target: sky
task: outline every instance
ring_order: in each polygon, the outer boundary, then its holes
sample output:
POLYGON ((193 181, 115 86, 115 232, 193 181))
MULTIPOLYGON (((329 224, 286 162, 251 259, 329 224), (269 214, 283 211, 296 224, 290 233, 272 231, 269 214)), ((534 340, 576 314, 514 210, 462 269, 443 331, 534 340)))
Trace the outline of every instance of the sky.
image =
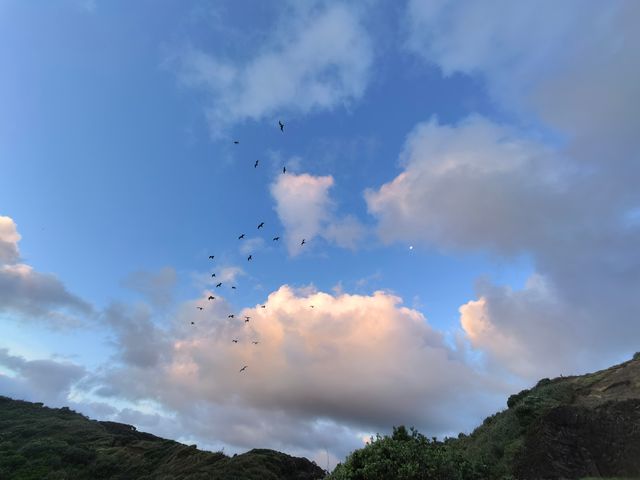
POLYGON ((507 396, 545 377, 585 373, 628 359, 638 348, 640 299, 640 134, 636 107, 640 98, 640 4, 631 0, 552 2, 406 0, 249 2, 82 0, 31 1, 0 1, 0 395, 70 407, 94 418, 116 420, 165 437, 231 453, 262 447, 306 456, 329 468, 375 433, 388 433, 394 425, 413 425, 430 437, 470 432, 485 416, 505 407, 507 396))

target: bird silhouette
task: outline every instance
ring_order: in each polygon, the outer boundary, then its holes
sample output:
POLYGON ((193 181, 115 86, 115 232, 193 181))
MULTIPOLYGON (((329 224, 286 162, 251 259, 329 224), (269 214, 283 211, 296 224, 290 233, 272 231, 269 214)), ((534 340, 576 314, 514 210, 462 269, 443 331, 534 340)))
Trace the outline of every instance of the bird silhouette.
POLYGON ((249 261, 253 260, 252 259, 252 255, 250 254, 247 259, 249 261))
POLYGON ((232 343, 236 343, 237 345, 238 341, 237 339, 234 339, 233 338, 232 343))
POLYGON ((251 317, 247 316, 245 316, 245 323, 248 323, 249 322, 251 317))
POLYGON ((242 372, 248 368, 249 367, 245 365, 245 366, 242 367, 239 372, 242 372))
POLYGON ((234 318, 234 314, 230 314, 229 313, 228 318, 234 318))
POLYGON ((203 309, 203 307, 197 306, 196 308, 202 311, 203 309))
POLYGON ((264 222, 261 222, 258 226, 257 228, 259 229, 264 227, 264 222))
POLYGON ((208 300, 215 300, 215 297, 214 296, 210 296, 209 295, 208 300))
POLYGON ((306 240, 304 238, 301 243, 301 247, 302 246, 306 244, 306 240))
POLYGON ((231 288, 235 290, 236 288, 236 286, 232 286, 231 288))
POLYGON ((238 237, 238 239, 242 239, 245 238, 245 234, 244 233, 242 234, 238 237))
POLYGON ((210 255, 209 258, 210 259, 214 259, 215 256, 214 255, 210 255))
POLYGON ((217 284, 216 287, 217 288, 221 287, 222 286, 222 282, 221 282, 217 284))
POLYGON ((258 345, 259 343, 259 341, 253 341, 251 342, 255 345, 258 345))
POLYGON ((235 144, 239 144, 239 141, 235 140, 232 142, 235 144))
POLYGON ((281 238, 278 236, 277 236, 273 238, 273 241, 277 241, 281 238))
POLYGON ((192 321, 191 320, 191 325, 195 325, 196 324, 192 321))
POLYGON ((254 166, 254 168, 258 168, 257 167, 259 163, 259 160, 256 160, 254 166))
POLYGON ((280 121, 278 121, 279 125, 281 131, 283 132, 284 126, 284 124, 280 121))
POLYGON ((217 274, 213 273, 212 272, 211 277, 216 277, 216 275, 217 274))
POLYGON ((286 166, 284 166, 283 169, 282 173, 285 174, 286 172, 286 166))
POLYGON ((266 305, 261 305, 261 308, 266 308, 266 305))

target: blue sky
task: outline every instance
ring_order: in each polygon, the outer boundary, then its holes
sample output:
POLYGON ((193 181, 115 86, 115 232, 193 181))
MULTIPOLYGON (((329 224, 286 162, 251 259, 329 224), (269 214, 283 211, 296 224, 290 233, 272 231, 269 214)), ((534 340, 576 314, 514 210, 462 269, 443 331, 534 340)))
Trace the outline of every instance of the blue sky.
POLYGON ((331 441, 334 461, 362 442, 360 438, 403 421, 437 436, 470 428, 502 404, 505 395, 543 376, 586 371, 626 358, 634 351, 633 292, 639 286, 638 224, 620 221, 640 206, 632 178, 637 178, 637 120, 631 106, 639 94, 638 36, 632 26, 639 9, 633 2, 504 3, 464 7, 461 2, 373 1, 357 6, 341 2, 149 2, 90 1, 24 2, 0 1, 0 267, 0 321, 0 393, 74 407, 92 415, 136 423, 141 429, 237 451, 264 445, 314 457, 331 441), (255 353, 247 345, 228 353, 230 336, 244 332, 224 318, 241 312, 258 318, 251 334, 265 345, 262 371, 240 387, 235 370, 222 357, 243 362, 255 353), (60 383, 44 392, 29 375, 37 367, 59 371, 60 383), (241 428, 240 416, 261 419, 260 427, 241 428), (216 419, 228 428, 195 428, 216 419), (210 281, 212 271, 225 280, 220 290, 210 281), (179 391, 191 391, 193 404, 179 400, 179 391), (324 390, 316 392, 309 384, 312 373, 324 390), (417 365, 405 379, 403 361, 417 365), (356 406, 370 402, 370 411, 360 415, 356 406), (206 341, 218 346, 220 357, 209 352, 206 341), (405 403, 388 392, 405 392, 405 403), (478 399, 472 408, 463 397, 478 399))

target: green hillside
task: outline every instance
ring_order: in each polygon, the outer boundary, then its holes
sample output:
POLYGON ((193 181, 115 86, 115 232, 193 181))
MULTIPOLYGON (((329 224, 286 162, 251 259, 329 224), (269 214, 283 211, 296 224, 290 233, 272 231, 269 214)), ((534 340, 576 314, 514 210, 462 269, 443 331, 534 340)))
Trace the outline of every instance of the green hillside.
POLYGON ((305 458, 297 458, 271 450, 257 449, 230 458, 219 452, 213 453, 137 431, 132 426, 118 423, 93 421, 67 408, 58 409, 48 408, 40 404, 14 400, 0 396, 0 480, 45 480, 144 479, 171 480, 175 479, 266 480, 313 480, 323 478, 324 471, 305 458))
POLYGON ((455 439, 428 439, 414 430, 408 431, 403 427, 395 428, 392 436, 378 437, 364 448, 354 452, 330 475, 333 480, 373 480, 391 478, 402 480, 449 480, 595 478, 613 477, 640 478, 640 355, 636 354, 632 360, 599 372, 579 376, 540 380, 536 386, 509 397, 506 409, 489 417, 468 436, 461 434, 455 439))

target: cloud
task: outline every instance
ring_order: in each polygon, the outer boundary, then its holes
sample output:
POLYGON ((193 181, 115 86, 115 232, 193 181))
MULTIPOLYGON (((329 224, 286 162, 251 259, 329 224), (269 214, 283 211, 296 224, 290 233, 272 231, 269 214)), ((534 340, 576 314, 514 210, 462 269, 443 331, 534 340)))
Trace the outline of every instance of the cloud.
POLYGON ((19 262, 19 254, 18 243, 21 237, 13 220, 9 217, 0 217, 0 311, 18 313, 23 320, 44 320, 51 327, 63 327, 76 326, 83 321, 75 315, 88 316, 92 314, 92 307, 86 302, 69 292, 56 276, 49 274, 39 273, 30 266, 19 262))
POLYGON ((379 235, 386 241, 409 241, 445 251, 478 251, 506 257, 523 254, 532 259, 536 272, 520 291, 480 280, 476 297, 461 308, 461 323, 473 346, 486 351, 489 361, 528 378, 588 370, 617 360, 638 349, 631 339, 640 336, 640 326, 631 319, 640 306, 636 293, 640 287, 639 225, 627 220, 640 204, 640 192, 635 184, 640 172, 636 158, 640 145, 634 132, 640 126, 632 105, 640 93, 640 65, 636 52, 640 44, 640 35, 634 25, 640 15, 637 2, 610 2, 604 9, 596 2, 541 2, 529 7, 496 0, 486 5, 463 5, 447 2, 409 2, 408 46, 428 62, 441 68, 445 75, 463 73, 481 78, 492 96, 520 126, 498 124, 475 114, 454 125, 441 125, 435 120, 418 125, 408 137, 400 159, 402 171, 395 179, 365 194, 370 212, 378 218, 379 235))
POLYGON ((0 393, 6 396, 32 401, 45 402, 49 405, 54 406, 65 405, 72 386, 82 379, 87 373, 84 368, 76 364, 45 359, 33 360, 27 360, 20 356, 11 355, 7 348, 0 348, 0 365, 12 372, 12 376, 5 375, 0 372, 0 393))
POLYGON ((0 216, 0 264, 11 264, 16 263, 19 259, 18 243, 22 236, 18 233, 16 225, 12 218, 5 216, 0 216))
MULTIPOLYGON (((450 433, 455 429, 465 429, 496 400, 494 394, 503 389, 469 367, 462 352, 452 351, 419 312, 402 306, 400 298, 380 291, 371 295, 329 294, 310 288, 298 290, 285 285, 269 295, 264 309, 259 306, 236 312, 236 318, 228 319, 229 306, 223 303, 188 302, 177 313, 174 323, 163 338, 171 341, 157 343, 154 349, 163 351, 150 362, 127 361, 127 346, 121 348, 122 363, 116 362, 92 380, 97 395, 138 403, 153 400, 174 423, 173 437, 188 435, 201 443, 214 439, 236 449, 252 448, 257 444, 318 457, 326 456, 325 447, 339 458, 358 446, 362 435, 384 430, 393 424, 412 424, 434 434, 450 433), (205 312, 195 311, 196 304, 206 305, 205 312), (248 370, 240 375, 239 368, 248 364, 248 370), (250 316, 250 323, 243 322, 244 316, 250 316), (197 325, 187 327, 192 318, 197 325), (476 400, 469 408, 469 398, 476 400)), ((120 335, 120 341, 128 341, 128 335, 120 335)))
POLYGON ((142 271, 132 272, 122 281, 122 285, 141 294, 153 304, 159 306, 168 306, 172 301, 173 290, 176 284, 177 276, 175 269, 169 267, 165 267, 156 272, 150 272, 142 271))
POLYGON ((285 112, 306 113, 318 110, 329 110, 361 97, 367 85, 373 55, 371 42, 355 8, 342 4, 335 4, 304 8, 291 8, 284 17, 286 21, 272 30, 273 34, 251 58, 235 61, 219 58, 192 48, 177 58, 178 76, 184 84, 204 90, 211 99, 207 112, 212 132, 217 135, 228 126, 248 119, 257 120, 285 112))
POLYGON ((351 216, 339 218, 334 215, 335 205, 329 194, 329 190, 334 184, 333 176, 315 176, 305 173, 299 175, 293 174, 279 175, 276 180, 271 186, 271 193, 276 202, 275 209, 286 231, 285 241, 290 255, 298 255, 304 247, 300 245, 303 238, 310 243, 315 237, 320 236, 342 247, 354 249, 365 233, 365 229, 355 217, 351 216))

